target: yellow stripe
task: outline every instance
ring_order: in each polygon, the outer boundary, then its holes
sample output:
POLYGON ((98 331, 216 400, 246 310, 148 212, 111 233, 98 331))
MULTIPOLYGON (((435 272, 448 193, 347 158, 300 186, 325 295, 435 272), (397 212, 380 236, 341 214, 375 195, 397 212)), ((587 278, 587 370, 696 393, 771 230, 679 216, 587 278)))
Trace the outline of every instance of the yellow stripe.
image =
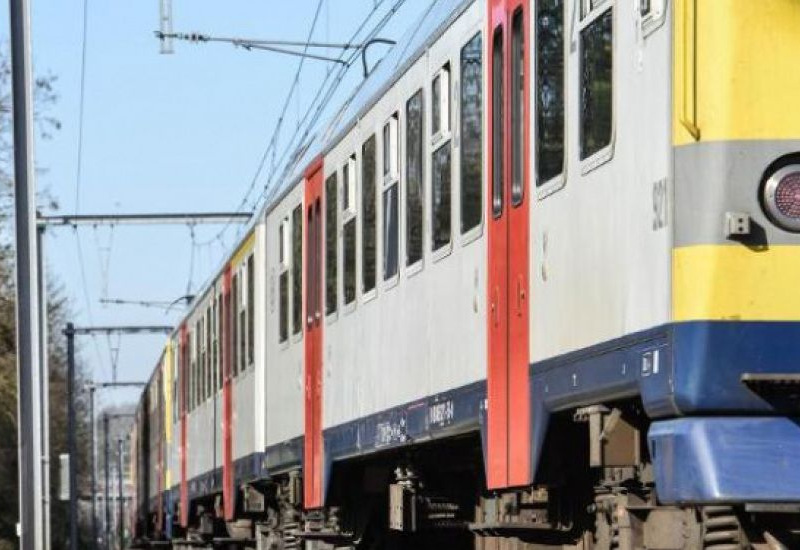
POLYGON ((687 117, 699 128, 702 141, 750 139, 800 139, 800 110, 797 106, 800 95, 800 0, 676 0, 674 4, 674 120, 673 140, 676 145, 695 142, 690 132, 680 121, 687 117), (696 34, 692 24, 696 9, 696 34), (696 73, 696 96, 692 81, 696 73))
POLYGON ((754 251, 742 245, 699 245, 673 249, 673 317, 674 321, 707 320, 794 321, 800 320, 800 293, 797 288, 800 277, 800 246, 787 245, 770 247, 762 251, 754 251))
POLYGON ((255 233, 253 230, 250 234, 245 241, 241 244, 232 257, 231 264, 235 267, 242 263, 246 257, 253 251, 255 242, 255 233))

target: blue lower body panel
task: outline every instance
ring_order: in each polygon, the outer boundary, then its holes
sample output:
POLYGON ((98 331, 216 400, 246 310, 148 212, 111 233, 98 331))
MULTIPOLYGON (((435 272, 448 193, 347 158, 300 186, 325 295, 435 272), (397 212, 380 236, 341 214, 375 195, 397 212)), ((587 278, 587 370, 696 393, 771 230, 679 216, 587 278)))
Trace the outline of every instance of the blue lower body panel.
POLYGON ((702 417, 654 422, 649 429, 648 437, 659 500, 662 504, 700 503, 784 502, 800 502, 800 418, 774 417, 702 417))

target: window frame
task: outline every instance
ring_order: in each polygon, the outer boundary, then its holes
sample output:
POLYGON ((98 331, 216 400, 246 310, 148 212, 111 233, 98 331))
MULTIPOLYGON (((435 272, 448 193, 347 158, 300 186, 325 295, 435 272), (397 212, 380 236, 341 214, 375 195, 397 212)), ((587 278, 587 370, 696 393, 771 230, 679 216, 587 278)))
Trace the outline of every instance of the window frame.
MULTIPOLYGON (((562 147, 563 145, 562 169, 560 174, 540 183, 539 182, 538 160, 534 162, 533 176, 533 184, 537 200, 542 200, 565 187, 568 179, 570 153, 571 149, 570 144, 571 133, 569 129, 569 109, 570 91, 568 86, 570 65, 569 60, 568 13, 569 0, 563 0, 562 13, 563 26, 562 31, 562 58, 563 67, 562 76, 563 96, 562 147)), ((539 75, 537 42, 539 38, 538 21, 538 4, 531 8, 534 21, 532 26, 534 46, 532 65, 533 73, 531 81, 532 87, 532 114, 533 122, 531 126, 532 139, 528 147, 532 154, 536 154, 536 145, 539 139, 538 110, 539 75)))
POLYGON ((377 132, 366 132, 360 141, 359 170, 359 185, 357 194, 360 208, 357 224, 357 249, 360 254, 361 261, 356 260, 357 268, 357 296, 361 297, 362 304, 377 298, 378 283, 381 278, 381 273, 378 267, 379 213, 378 203, 379 171, 382 167, 379 163, 379 144, 377 132), (366 214, 364 196, 365 184, 364 180, 365 160, 364 150, 366 145, 371 139, 374 149, 373 156, 374 165, 373 180, 373 214, 374 230, 373 234, 374 266, 374 279, 372 288, 367 290, 365 286, 365 230, 366 214))
POLYGON ((580 0, 581 13, 579 19, 577 32, 578 98, 582 96, 582 78, 583 62, 581 54, 582 50, 583 31, 603 16, 607 11, 611 10, 612 35, 611 40, 611 129, 609 143, 604 147, 584 159, 580 159, 583 117, 580 99, 577 108, 578 115, 577 120, 577 149, 581 175, 585 176, 612 160, 615 150, 617 119, 616 97, 617 87, 617 9, 616 0, 580 0))
POLYGON ((424 189, 423 208, 423 224, 427 226, 423 240, 423 258, 427 250, 431 255, 431 262, 436 263, 452 253, 454 241, 454 221, 459 221, 453 217, 455 176, 454 171, 455 144, 453 139, 452 122, 453 113, 452 104, 453 83, 454 79, 452 74, 453 66, 449 57, 444 57, 436 66, 440 67, 429 76, 430 107, 423 117, 429 117, 429 124, 427 128, 423 127, 423 134, 427 129, 429 132, 427 152, 423 146, 424 169, 425 175, 423 182, 427 179, 428 187, 424 189), (435 216, 433 199, 434 193, 434 158, 444 147, 449 147, 449 232, 449 241, 435 249, 434 245, 434 232, 435 216), (440 83, 439 100, 439 110, 440 118, 438 131, 433 133, 434 113, 433 101, 434 95, 433 90, 437 78, 440 83))
POLYGON ((663 26, 666 20, 667 12, 666 0, 640 0, 640 7, 642 1, 649 1, 649 10, 645 12, 640 8, 637 12, 640 22, 643 35, 643 38, 647 38, 657 30, 663 26))
POLYGON ((245 370, 249 370, 254 368, 256 360, 255 335, 255 313, 256 309, 255 296, 256 282, 255 273, 256 269, 255 264, 255 255, 254 251, 248 254, 243 263, 247 274, 245 308, 246 312, 247 324, 245 350, 246 354, 245 361, 246 365, 245 370))
POLYGON ((305 330, 304 307, 304 292, 305 276, 303 263, 304 247, 304 232, 305 208, 304 201, 302 198, 298 201, 292 203, 291 209, 289 214, 291 221, 291 241, 292 245, 291 254, 292 259, 290 281, 290 293, 291 313, 289 327, 290 341, 296 343, 302 340, 305 330), (295 319, 295 299, 294 295, 296 274, 300 274, 300 283, 298 288, 300 293, 299 304, 299 328, 295 331, 294 321, 295 319), (295 237, 295 231, 294 216, 299 210, 299 219, 300 235, 295 237), (297 265, 295 257, 295 238, 299 239, 299 246, 300 256, 297 265))
POLYGON ((342 258, 341 267, 341 309, 343 314, 348 314, 355 310, 359 293, 359 263, 358 259, 359 241, 358 235, 359 231, 359 213, 358 206, 359 194, 357 190, 359 165, 358 166, 356 153, 350 153, 341 168, 342 178, 340 210, 339 209, 340 226, 341 254, 342 258), (352 301, 348 302, 345 290, 346 276, 346 260, 345 233, 346 227, 349 222, 354 222, 355 233, 354 246, 354 295, 352 301))
POLYGON ((380 233, 379 239, 381 246, 379 284, 384 291, 393 288, 398 284, 401 270, 403 266, 401 244, 403 229, 401 225, 401 219, 403 215, 400 179, 401 181, 401 147, 400 130, 401 126, 400 117, 400 109, 396 109, 389 117, 385 119, 381 127, 381 182, 378 200, 380 225, 379 229, 380 233), (385 239, 385 232, 386 214, 384 206, 384 198, 386 193, 390 191, 392 187, 395 187, 397 206, 396 272, 387 279, 386 274, 386 257, 388 248, 385 239), (386 138, 385 129, 389 128, 390 145, 388 149, 390 156, 390 167, 388 173, 384 171, 386 163, 384 142, 386 138))
POLYGON ((458 205, 457 209, 458 214, 456 234, 462 247, 467 246, 482 236, 485 219, 486 200, 487 150, 486 144, 487 130, 486 101, 488 97, 485 90, 487 84, 486 43, 486 34, 481 26, 474 26, 462 35, 458 50, 457 75, 454 87, 458 92, 458 98, 453 109, 455 120, 456 143, 455 160, 458 164, 458 205), (479 186, 480 200, 478 223, 465 231, 462 230, 464 214, 463 158, 464 154, 463 137, 463 112, 464 98, 462 93, 464 80, 463 69, 463 53, 466 47, 477 37, 480 41, 480 58, 481 62, 480 79, 481 96, 480 101, 481 118, 480 127, 481 158, 480 162, 481 170, 479 186))
POLYGON ((290 233, 291 229, 290 214, 286 214, 281 220, 279 224, 279 236, 278 269, 277 283, 278 305, 277 309, 278 313, 277 331, 278 341, 281 348, 288 347, 291 340, 291 317, 290 313, 291 305, 291 263, 289 259, 291 247, 291 240, 290 233), (286 274, 287 285, 286 300, 286 307, 283 308, 281 302, 281 277, 286 274), (285 320, 286 326, 286 335, 284 338, 281 333, 281 322, 285 320))
POLYGON ((403 221, 400 239, 404 242, 401 249, 403 253, 400 259, 400 270, 404 273, 406 278, 410 278, 421 272, 424 268, 426 252, 426 214, 427 192, 426 186, 427 164, 426 145, 428 141, 426 134, 427 103, 426 96, 427 83, 415 88, 413 92, 406 98, 403 104, 404 115, 403 120, 403 143, 404 143, 402 164, 403 166, 401 191, 402 199, 401 217, 403 221), (421 244, 420 257, 414 263, 409 263, 409 214, 408 199, 409 189, 408 180, 409 176, 408 165, 409 154, 408 139, 408 108, 410 101, 419 94, 421 103, 421 120, 420 137, 421 149, 420 154, 421 176, 420 202, 422 211, 420 217, 421 237, 420 235, 421 244))
POLYGON ((323 182, 324 190, 324 228, 325 232, 324 243, 324 271, 325 275, 324 308, 326 323, 333 323, 338 317, 341 306, 340 285, 341 278, 340 263, 340 248, 341 228, 340 203, 342 188, 340 184, 341 176, 338 167, 326 175, 323 182), (329 258, 328 233, 329 226, 328 211, 328 181, 333 177, 335 187, 333 196, 335 201, 335 209, 333 224, 334 262, 336 271, 333 290, 335 303, 333 311, 328 312, 328 262, 329 258))

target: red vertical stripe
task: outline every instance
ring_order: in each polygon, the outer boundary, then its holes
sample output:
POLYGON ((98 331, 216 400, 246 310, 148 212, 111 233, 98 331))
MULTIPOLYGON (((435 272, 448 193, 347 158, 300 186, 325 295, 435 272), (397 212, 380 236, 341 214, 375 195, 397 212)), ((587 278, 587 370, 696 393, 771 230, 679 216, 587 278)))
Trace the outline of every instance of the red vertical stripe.
POLYGON ((304 449, 304 502, 307 509, 319 508, 324 505, 323 482, 324 472, 322 426, 322 352, 324 317, 321 288, 322 284, 322 211, 322 192, 323 168, 322 159, 318 158, 306 171, 304 211, 304 266, 305 280, 303 306, 306 313, 304 320, 305 331, 304 392, 304 424, 305 428, 304 449))
POLYGON ((526 69, 523 83, 524 141, 520 149, 524 152, 523 171, 524 196, 519 204, 512 205, 512 140, 518 137, 513 135, 511 102, 512 66, 511 38, 513 14, 521 7, 523 11, 525 47, 523 65, 527 70, 529 50, 528 0, 488 0, 489 25, 486 39, 488 46, 487 116, 489 129, 487 178, 488 184, 487 218, 488 222, 487 308, 488 342, 487 365, 487 485, 493 489, 526 485, 531 482, 530 463, 530 405, 528 370, 529 360, 529 198, 530 194, 528 169, 529 117, 529 76, 526 69), (502 32, 502 117, 499 132, 495 132, 494 108, 495 36, 502 32), (501 139, 503 204, 501 211, 495 212, 493 200, 495 149, 495 139, 501 139))

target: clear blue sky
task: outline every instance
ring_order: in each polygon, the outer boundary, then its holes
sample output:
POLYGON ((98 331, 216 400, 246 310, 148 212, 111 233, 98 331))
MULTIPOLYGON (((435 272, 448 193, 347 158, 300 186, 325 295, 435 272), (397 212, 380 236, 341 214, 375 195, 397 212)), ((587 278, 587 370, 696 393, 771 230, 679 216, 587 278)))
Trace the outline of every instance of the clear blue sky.
MULTIPOLYGON (((296 70, 298 59, 264 52, 248 52, 223 44, 191 44, 176 42, 174 55, 161 55, 153 31, 158 28, 159 0, 106 1, 88 0, 82 168, 79 207, 80 213, 236 210, 250 184, 296 70)), ((75 234, 72 229, 52 229, 47 236, 48 270, 57 276, 73 305, 76 324, 174 324, 181 312, 125 306, 102 306, 100 297, 142 300, 171 300, 184 294, 189 280, 192 243, 187 227, 130 227, 79 229, 86 283, 84 292, 75 234)), ((40 188, 47 189, 58 202, 62 213, 75 213, 83 15, 83 0, 32 0, 34 72, 55 74, 59 101, 52 112, 64 126, 51 140, 37 142, 40 188)), ((319 0, 240 0, 225 2, 206 0, 173 0, 174 31, 195 31, 222 36, 305 40, 319 0)), ((313 38, 320 41, 345 41, 379 0, 325 0, 313 38)), ((120 380, 143 380, 148 376, 163 346, 164 336, 131 336, 121 339, 118 366, 120 380)), ((195 248, 191 280, 194 291, 212 274, 236 239, 236 230, 228 229, 220 242, 195 248)), ((308 60, 301 75, 301 93, 293 100, 282 135, 286 136, 308 104, 328 66, 323 62, 308 60)), ((80 341, 81 356, 99 381, 110 378, 110 347, 117 347, 116 338, 97 337, 80 341)), ((398 39, 432 0, 407 0, 381 36, 398 39)), ((354 66, 333 107, 361 80, 359 63, 354 66)), ((208 241, 219 231, 218 227, 197 227, 196 241, 208 241)), ((106 393, 105 403, 136 399, 135 392, 106 393)), ((385 0, 372 20, 376 21, 397 0, 385 0)), ((8 42, 8 17, 4 6, 1 38, 8 42)), ((255 186, 258 193, 266 181, 264 173, 255 186)), ((370 56, 380 56, 380 46, 370 56)))

